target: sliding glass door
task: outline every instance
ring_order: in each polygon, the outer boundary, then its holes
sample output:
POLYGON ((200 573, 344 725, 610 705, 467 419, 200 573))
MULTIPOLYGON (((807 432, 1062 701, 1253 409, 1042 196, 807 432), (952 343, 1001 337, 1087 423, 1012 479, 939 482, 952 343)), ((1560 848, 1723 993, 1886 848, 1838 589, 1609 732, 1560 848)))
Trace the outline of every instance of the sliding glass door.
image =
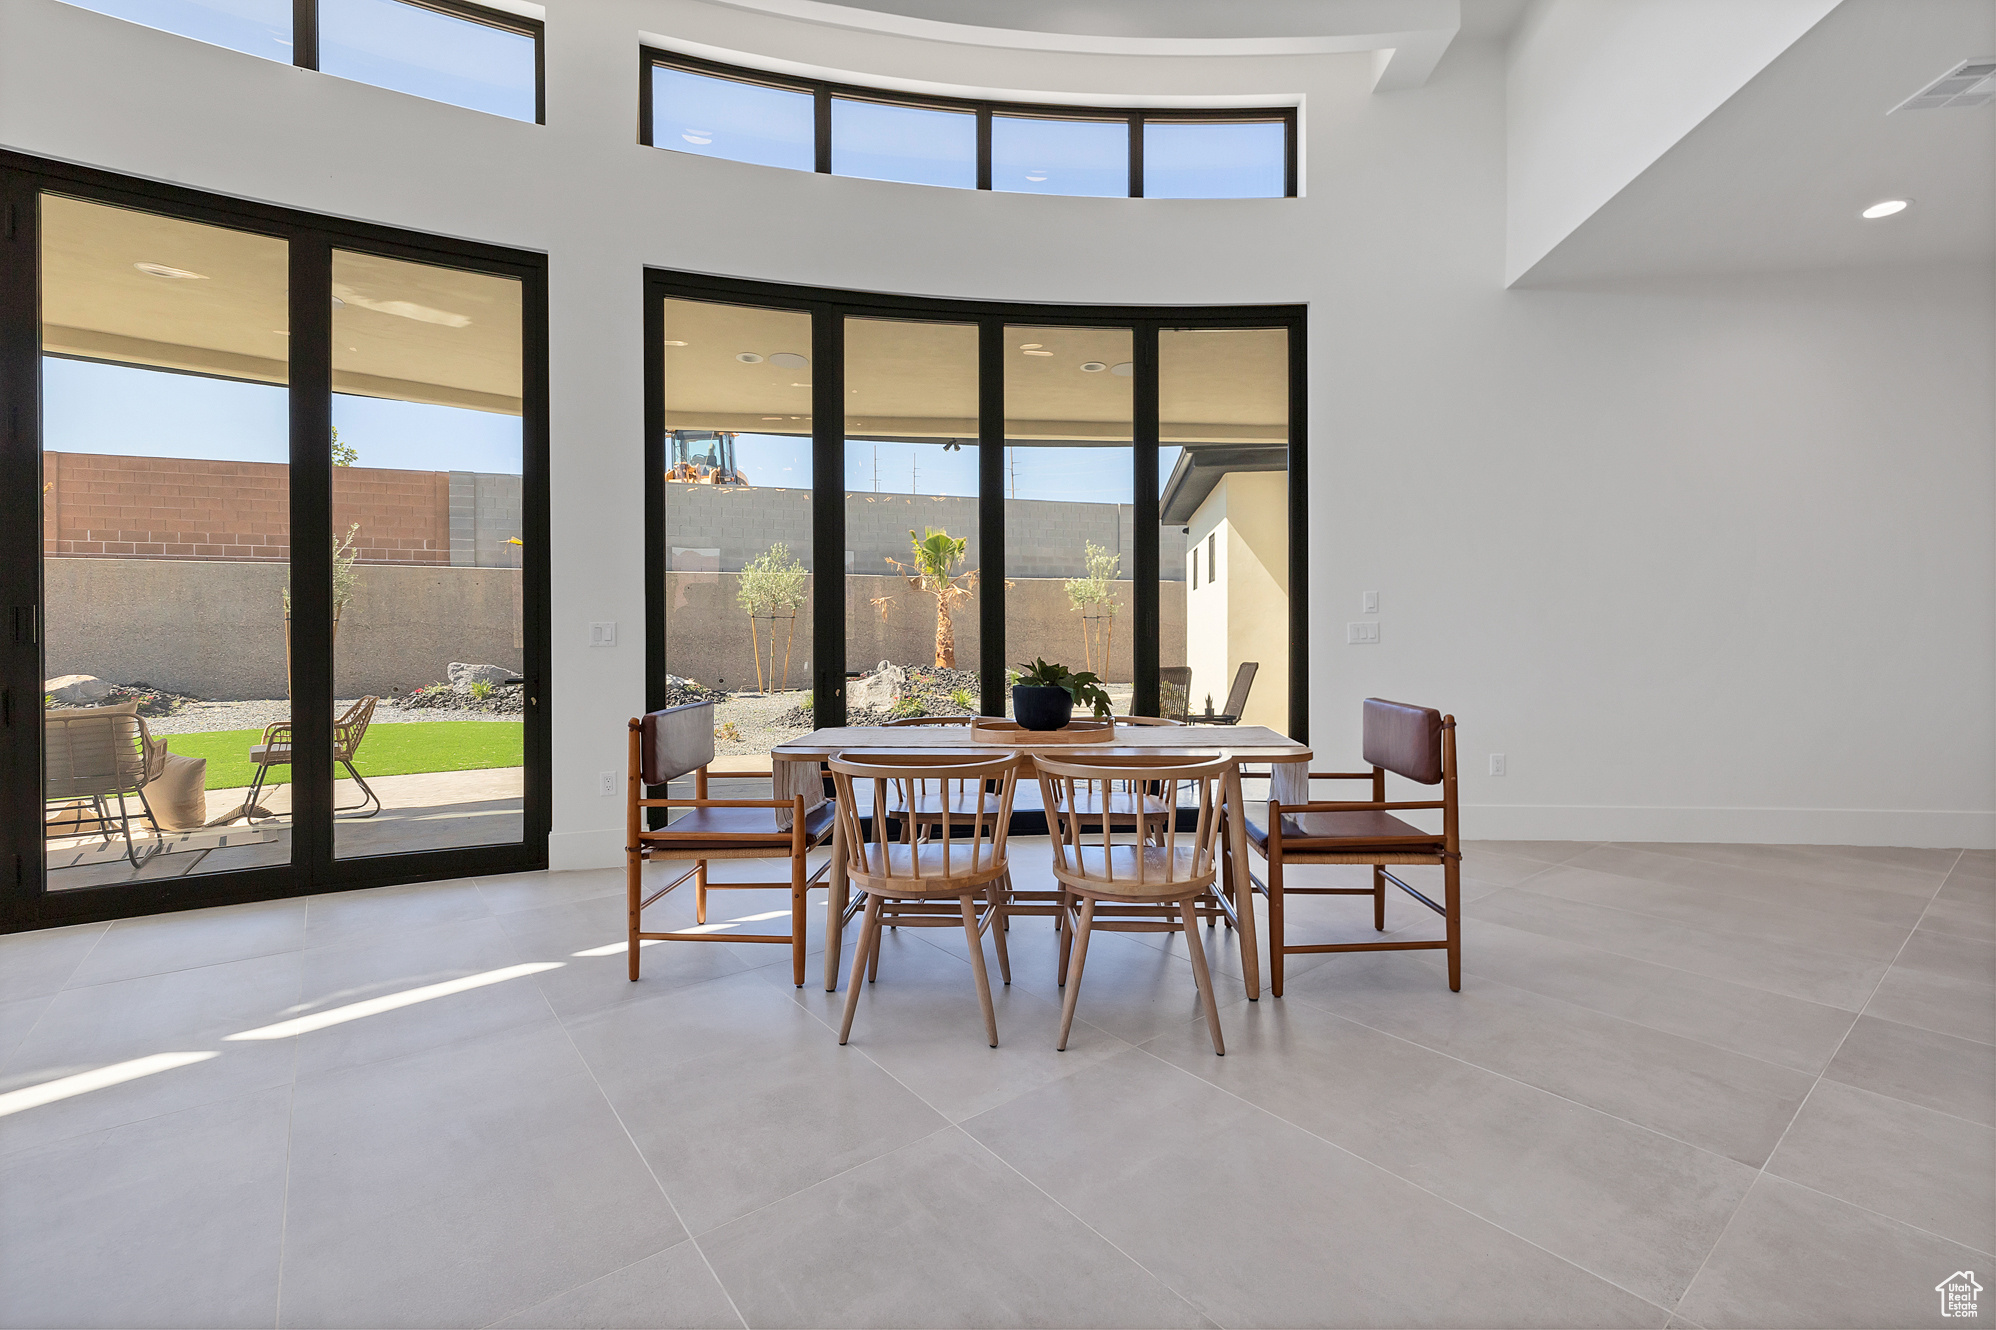
POLYGON ((542 265, 528 256, 343 224, 37 162, 0 158, 7 262, 0 269, 0 563, 10 630, 0 655, 0 793, 6 804, 0 930, 544 864, 547 818, 545 701, 546 513, 542 265))
POLYGON ((1302 455, 1288 445, 1302 408, 1300 308, 1158 310, 1015 305, 881 296, 656 272, 647 277, 650 606, 650 706, 714 696, 722 745, 756 753, 816 726, 1009 712, 1011 676, 1038 658, 1101 676, 1118 713, 1197 721, 1229 715, 1305 738, 1303 691, 1289 687, 1303 634, 1302 455), (798 590, 785 600, 772 563, 749 596, 744 572, 780 544, 798 590), (769 642, 809 641, 817 666, 784 673, 767 655, 769 642), (845 569, 843 606, 816 593, 816 569, 845 569), (752 644, 763 653, 760 674, 745 665, 752 644), (717 527, 708 510, 746 519, 717 527), (748 603, 781 605, 758 619, 748 603))

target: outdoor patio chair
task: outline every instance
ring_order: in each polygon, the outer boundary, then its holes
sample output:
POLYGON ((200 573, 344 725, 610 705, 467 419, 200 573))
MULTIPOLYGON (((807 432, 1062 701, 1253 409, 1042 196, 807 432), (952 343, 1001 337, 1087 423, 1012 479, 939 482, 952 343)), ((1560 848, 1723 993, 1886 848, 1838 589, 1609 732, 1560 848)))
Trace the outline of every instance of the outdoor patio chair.
POLYGON ((1250 882, 1267 897, 1271 993, 1282 996, 1285 955, 1353 951, 1446 949, 1449 989, 1460 991, 1460 851, 1454 718, 1436 710, 1371 698, 1363 703, 1363 759, 1372 765, 1368 772, 1308 772, 1308 780, 1370 780, 1370 801, 1310 801, 1306 785, 1300 792, 1305 802, 1285 804, 1271 797, 1264 817, 1247 816, 1245 830, 1250 848, 1267 860, 1267 883, 1250 882), (1285 941, 1285 894, 1373 896, 1375 930, 1385 930, 1385 885, 1390 882, 1445 919, 1443 939, 1294 945, 1285 941), (1371 864, 1372 887, 1296 887, 1284 883, 1287 864, 1371 864), (1441 866, 1445 900, 1439 904, 1392 873, 1385 865, 1441 866), (1389 801, 1386 796, 1387 772, 1424 785, 1441 785, 1441 799, 1432 801, 1389 801), (1408 809, 1440 812, 1441 830, 1429 833, 1391 815, 1408 809))
MULTIPOLYGON (((627 809, 627 905, 628 979, 640 978, 640 948, 645 940, 789 944, 796 987, 804 985, 807 892, 830 870, 830 858, 807 874, 807 853, 830 840, 834 820, 815 764, 785 763, 792 779, 809 781, 810 789, 774 790, 779 797, 764 799, 708 799, 708 767, 714 758, 714 702, 704 701, 661 710, 629 721, 627 809), (783 934, 746 934, 708 928, 706 907, 708 890, 785 889, 790 890, 789 931, 783 934), (642 912, 689 879, 695 883, 695 931, 643 931, 642 912), (710 859, 788 858, 789 881, 711 882, 707 874, 710 859), (648 860, 691 861, 692 866, 656 891, 643 893, 642 865, 648 860), (646 787, 663 787, 690 774, 694 779, 694 797, 645 798, 646 787), (685 810, 684 815, 657 828, 645 827, 645 809, 685 810)), ((725 772, 727 779, 760 776, 774 781, 773 772, 725 772)))
POLYGON ((1192 671, 1189 667, 1175 666, 1159 668, 1159 713, 1161 717, 1183 720, 1190 710, 1192 671))
MULTIPOLYGON (((362 799, 354 805, 336 806, 335 813, 356 812, 372 803, 374 807, 358 816, 371 818, 383 808, 381 801, 353 764, 379 699, 374 696, 366 696, 356 701, 334 724, 333 756, 336 763, 343 766, 362 792, 362 799)), ((240 814, 253 822, 258 817, 270 818, 275 816, 256 802, 267 784, 269 768, 292 763, 292 721, 281 721, 267 725, 260 743, 251 748, 249 758, 257 768, 240 814)))
POLYGON ((57 818, 45 824, 49 835, 86 835, 85 825, 93 822, 108 846, 118 831, 123 833, 127 859, 138 869, 164 848, 158 824, 144 793, 145 786, 159 775, 165 764, 167 745, 153 741, 135 702, 110 706, 51 710, 44 713, 44 795, 46 803, 61 805, 57 818), (142 854, 133 839, 127 798, 135 796, 154 831, 153 843, 142 854), (69 830, 62 830, 64 813, 70 815, 69 830), (116 798, 116 812, 109 802, 116 798))
POLYGON ((1183 718, 1189 723, 1231 725, 1238 724, 1243 713, 1255 677, 1258 671, 1258 662, 1243 662, 1237 667, 1237 672, 1222 711, 1215 713, 1189 713, 1183 718))

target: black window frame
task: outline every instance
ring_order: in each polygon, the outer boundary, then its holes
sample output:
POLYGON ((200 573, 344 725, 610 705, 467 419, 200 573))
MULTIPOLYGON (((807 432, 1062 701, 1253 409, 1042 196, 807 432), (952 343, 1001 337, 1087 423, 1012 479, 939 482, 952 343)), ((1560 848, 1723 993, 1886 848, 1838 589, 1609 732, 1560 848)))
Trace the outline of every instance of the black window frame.
POLYGON ((545 254, 310 213, 0 149, 0 598, 7 606, 0 636, 0 933, 423 881, 546 869, 552 802, 548 261, 545 254), (95 887, 48 890, 42 823, 42 465, 39 199, 44 192, 283 239, 289 244, 290 371, 290 565, 294 599, 293 690, 300 698, 324 697, 327 707, 295 709, 294 743, 308 758, 292 765, 293 853, 289 864, 95 887), (522 838, 519 842, 340 858, 335 853, 333 829, 331 570, 331 303, 325 298, 335 249, 514 278, 522 283, 523 640, 525 692, 522 838))
MULTIPOLYGON (((1133 335, 1133 526, 1138 542, 1132 564, 1133 620, 1154 628, 1139 633, 1133 646, 1134 708, 1138 714, 1156 714, 1159 697, 1160 510, 1159 333, 1186 328, 1284 328, 1288 336, 1288 734, 1307 743, 1309 727, 1308 401, 1307 306, 1299 304, 1196 306, 1056 305, 926 297, 824 288, 649 268, 644 273, 645 432, 640 451, 645 499, 646 708, 653 711, 668 706, 664 339, 664 301, 680 299, 802 312, 812 315, 813 567, 843 571, 846 534, 844 325, 847 318, 868 317, 979 326, 979 564, 986 568, 1006 568, 1002 456, 1005 442, 1004 355, 1007 326, 1067 326, 1130 329, 1133 335)), ((846 653, 845 596, 814 597, 812 678, 814 725, 827 729, 845 724, 846 653)), ((1004 576, 979 581, 981 710, 1002 716, 1007 655, 1004 576)))
MULTIPOLYGON (((534 42, 535 64, 535 124, 546 124, 545 25, 543 21, 459 0, 395 0, 401 4, 529 37, 534 42)), ((292 0, 292 65, 317 71, 319 67, 319 0, 292 0)), ((460 104, 440 101, 444 106, 460 104)))
POLYGON ((663 67, 784 91, 811 93, 814 97, 816 156, 814 174, 835 174, 831 168, 831 101, 854 100, 919 109, 974 113, 977 121, 976 191, 992 191, 991 123, 994 116, 1126 124, 1129 141, 1128 198, 1143 198, 1143 130, 1145 123, 1281 123, 1284 130, 1284 198, 1298 197, 1298 107, 1292 106, 1237 108, 1166 108, 1108 107, 1001 101, 918 94, 757 70, 643 45, 639 54, 639 144, 660 147, 655 141, 652 69, 663 67))

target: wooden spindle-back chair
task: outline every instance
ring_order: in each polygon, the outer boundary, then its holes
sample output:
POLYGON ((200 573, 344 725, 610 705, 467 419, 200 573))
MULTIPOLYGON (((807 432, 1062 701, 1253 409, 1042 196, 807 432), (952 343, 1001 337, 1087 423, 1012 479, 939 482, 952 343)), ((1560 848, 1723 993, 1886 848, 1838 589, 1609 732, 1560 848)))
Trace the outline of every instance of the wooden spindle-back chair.
POLYGON ((847 849, 849 883, 866 896, 863 924, 852 965, 839 1042, 847 1043, 865 973, 869 984, 877 976, 882 927, 964 927, 989 1044, 999 1044, 981 937, 991 931, 1004 980, 1010 982, 1001 885, 1007 871, 1006 843, 1021 757, 1007 750, 993 755, 844 753, 828 762, 836 785, 836 807, 847 849), (932 821, 923 810, 936 810, 932 821))

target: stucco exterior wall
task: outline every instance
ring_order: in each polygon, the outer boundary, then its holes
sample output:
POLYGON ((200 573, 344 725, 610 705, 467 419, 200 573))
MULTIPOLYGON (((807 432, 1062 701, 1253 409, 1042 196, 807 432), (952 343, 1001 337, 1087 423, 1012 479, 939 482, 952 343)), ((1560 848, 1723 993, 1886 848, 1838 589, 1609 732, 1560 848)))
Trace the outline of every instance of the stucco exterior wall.
POLYGON ((1192 707, 1199 710, 1210 693, 1215 709, 1222 708, 1240 663, 1258 661, 1258 669, 1242 721, 1282 730, 1287 721, 1288 679, 1287 477, 1277 472, 1242 472, 1225 475, 1194 515, 1187 534, 1188 550, 1198 550, 1200 586, 1187 592, 1187 664, 1193 668, 1192 707), (1218 570, 1207 569, 1206 540, 1214 534, 1218 570))

